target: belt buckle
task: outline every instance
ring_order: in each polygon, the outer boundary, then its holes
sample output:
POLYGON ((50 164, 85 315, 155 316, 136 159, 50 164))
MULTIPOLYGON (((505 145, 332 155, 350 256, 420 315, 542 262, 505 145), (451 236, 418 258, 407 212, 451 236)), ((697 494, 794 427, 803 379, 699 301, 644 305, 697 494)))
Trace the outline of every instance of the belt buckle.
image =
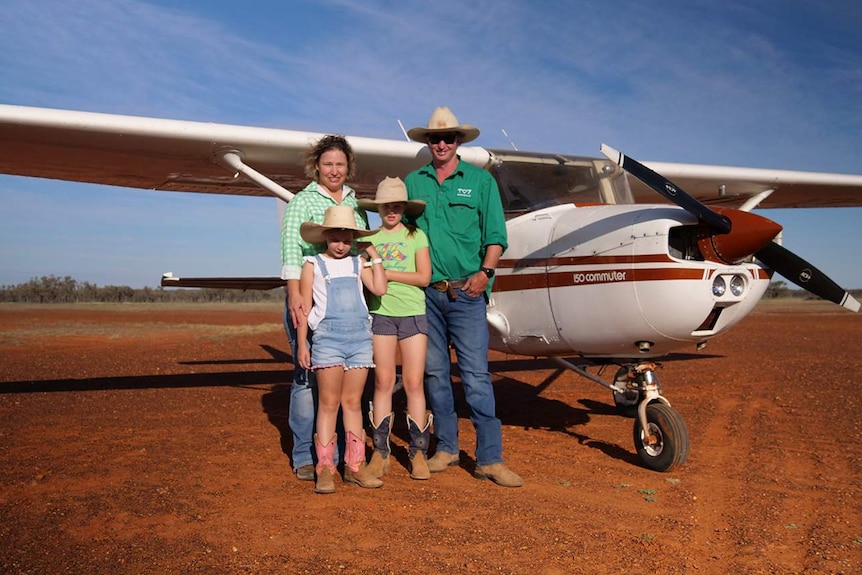
POLYGON ((443 292, 447 292, 449 289, 449 283, 448 279, 444 279, 437 282, 435 282, 434 286, 438 291, 443 292))

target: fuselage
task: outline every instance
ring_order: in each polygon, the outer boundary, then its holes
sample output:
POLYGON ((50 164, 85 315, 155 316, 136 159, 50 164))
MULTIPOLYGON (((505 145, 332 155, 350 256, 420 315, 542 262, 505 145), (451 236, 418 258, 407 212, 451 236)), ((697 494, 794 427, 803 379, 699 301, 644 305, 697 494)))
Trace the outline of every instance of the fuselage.
POLYGON ((680 208, 662 205, 591 205, 581 207, 569 204, 549 207, 519 216, 508 221, 509 246, 500 262, 488 311, 492 349, 526 355, 578 355, 621 359, 659 357, 687 345, 698 344, 727 330, 750 312, 767 289, 771 275, 751 259, 734 265, 704 260, 697 249, 697 219, 680 208))

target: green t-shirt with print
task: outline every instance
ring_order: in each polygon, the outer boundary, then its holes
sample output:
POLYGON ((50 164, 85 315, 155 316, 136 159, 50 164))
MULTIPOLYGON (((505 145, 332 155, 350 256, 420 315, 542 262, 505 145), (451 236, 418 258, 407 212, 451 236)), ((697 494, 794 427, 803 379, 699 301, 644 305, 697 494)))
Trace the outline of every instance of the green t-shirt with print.
MULTIPOLYGON (((405 226, 401 229, 391 233, 381 228, 377 233, 361 239, 373 244, 383 260, 384 269, 402 272, 416 272, 416 252, 429 247, 427 235, 419 228, 411 235, 405 226)), ((385 295, 379 297, 369 293, 368 304, 371 313, 393 317, 405 317, 425 314, 425 296, 423 288, 395 281, 389 281, 385 295)))

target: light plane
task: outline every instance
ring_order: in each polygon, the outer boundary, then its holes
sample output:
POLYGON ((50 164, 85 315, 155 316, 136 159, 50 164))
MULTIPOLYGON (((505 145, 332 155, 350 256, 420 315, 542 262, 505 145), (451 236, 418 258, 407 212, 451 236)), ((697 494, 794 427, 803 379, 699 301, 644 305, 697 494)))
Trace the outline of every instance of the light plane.
MULTIPOLYGON (((689 439, 685 421, 661 392, 656 360, 688 346, 700 349, 743 319, 763 296, 774 272, 819 296, 857 313, 861 304, 815 267, 779 245, 781 226, 751 211, 755 208, 862 206, 862 176, 852 175, 668 163, 641 163, 603 144, 601 158, 460 146, 461 159, 488 170, 499 184, 508 223, 509 245, 500 262, 487 314, 493 350, 529 356, 544 356, 609 389, 619 410, 634 416, 633 440, 641 462, 650 469, 666 472, 687 460, 689 439)), ((6 105, 0 105, 0 173, 167 191, 274 196, 287 203, 307 183, 301 154, 324 134, 297 131, 6 105)), ((359 177, 350 183, 361 195, 370 196, 384 176, 401 176, 431 160, 426 147, 415 142, 348 136, 359 165, 359 177)), ((280 277, 227 277, 189 278, 164 275, 162 286, 272 289, 284 285, 280 277)))

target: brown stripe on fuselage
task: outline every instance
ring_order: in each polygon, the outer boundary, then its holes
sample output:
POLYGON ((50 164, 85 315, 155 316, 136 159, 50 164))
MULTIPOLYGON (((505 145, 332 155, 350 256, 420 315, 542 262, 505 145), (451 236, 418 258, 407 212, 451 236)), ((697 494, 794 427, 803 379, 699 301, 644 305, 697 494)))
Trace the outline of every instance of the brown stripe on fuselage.
POLYGON ((541 272, 509 275, 499 275, 495 280, 493 292, 502 292, 560 287, 571 287, 581 285, 590 285, 639 281, 692 280, 700 280, 704 278, 704 269, 700 268, 628 268, 624 269, 598 269, 578 271, 567 271, 553 272, 546 274, 541 272))

